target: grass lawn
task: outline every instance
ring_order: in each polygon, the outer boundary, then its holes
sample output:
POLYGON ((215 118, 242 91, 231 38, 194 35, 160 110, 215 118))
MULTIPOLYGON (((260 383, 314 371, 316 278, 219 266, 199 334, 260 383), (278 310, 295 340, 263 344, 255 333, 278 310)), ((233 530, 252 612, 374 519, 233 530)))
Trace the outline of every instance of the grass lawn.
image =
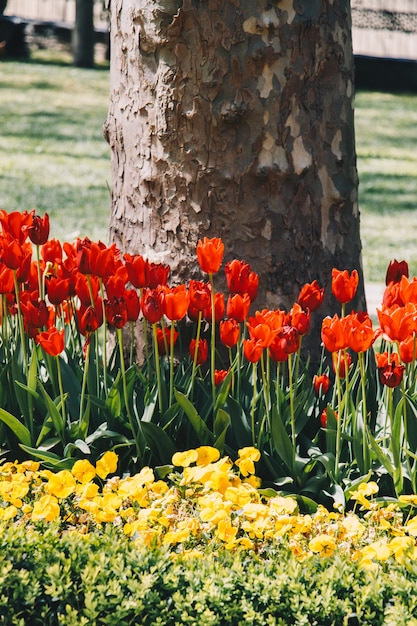
POLYGON ((361 229, 365 277, 367 282, 384 282, 387 263, 394 258, 408 260, 410 267, 410 273, 417 276, 417 248, 416 241, 417 221, 417 94, 395 94, 363 91, 356 94, 356 137, 357 159, 360 182, 359 193, 361 216, 361 229))
MULTIPOLYGON (((109 76, 107 68, 87 70, 73 68, 66 59, 58 65, 49 53, 46 58, 37 52, 30 63, 2 62, 0 82, 0 207, 10 211, 36 208, 41 214, 46 210, 50 213, 54 236, 64 240, 87 235, 91 238, 106 240, 110 206, 110 150, 102 135, 102 126, 107 113, 109 90, 109 76)), ((417 223, 417 96, 361 91, 356 96, 356 140, 360 181, 360 201, 365 282, 383 283, 387 264, 393 258, 408 260, 412 274, 417 274, 417 247, 414 242, 417 223)))
POLYGON ((110 207, 109 185, 111 180, 110 150, 102 135, 102 126, 107 113, 109 88, 109 74, 107 69, 83 70, 66 65, 38 62, 3 62, 1 66, 0 89, 0 207, 9 211, 35 209, 40 213, 48 211, 51 219, 52 235, 62 240, 71 240, 77 236, 88 236, 93 239, 106 238, 110 207))

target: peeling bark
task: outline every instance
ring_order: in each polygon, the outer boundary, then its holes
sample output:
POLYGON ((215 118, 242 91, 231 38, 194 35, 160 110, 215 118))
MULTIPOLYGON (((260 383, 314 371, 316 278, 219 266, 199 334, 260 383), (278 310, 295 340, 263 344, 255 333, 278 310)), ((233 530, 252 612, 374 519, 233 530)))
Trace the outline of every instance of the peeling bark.
MULTIPOLYGON (((111 147, 113 175, 111 237, 123 251, 139 252, 151 259, 168 262, 177 281, 187 279, 196 269, 195 245, 200 237, 222 236, 226 247, 226 260, 243 257, 261 277, 257 307, 290 307, 305 282, 317 279, 324 287, 329 285, 332 267, 361 270, 356 161, 354 139, 354 83, 349 0, 116 0, 111 0, 111 101, 104 132, 111 147)), ((365 308, 363 289, 355 303, 356 308, 365 308)), ((334 305, 328 297, 325 313, 334 305)))

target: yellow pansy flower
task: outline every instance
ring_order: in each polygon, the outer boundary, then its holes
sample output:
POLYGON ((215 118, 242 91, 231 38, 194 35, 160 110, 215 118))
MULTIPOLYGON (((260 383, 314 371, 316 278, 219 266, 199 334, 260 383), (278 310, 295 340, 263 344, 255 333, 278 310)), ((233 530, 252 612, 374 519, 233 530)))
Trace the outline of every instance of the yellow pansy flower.
POLYGON ((62 470, 54 474, 52 471, 49 475, 48 481, 45 485, 45 490, 50 494, 58 498, 65 498, 74 493, 76 486, 76 482, 74 477, 69 470, 62 470))
POLYGON ((181 467, 185 468, 190 466, 191 464, 196 462, 198 458, 198 454, 197 450, 193 449, 189 450, 181 452, 181 451, 174 453, 172 460, 173 465, 177 467, 181 467))
POLYGON ((313 552, 318 554, 323 557, 327 557, 332 556, 336 547, 336 543, 334 537, 328 534, 324 533, 318 535, 312 539, 309 543, 309 549, 313 552))
POLYGON ((112 451, 108 451, 96 462, 96 470, 97 474, 100 478, 104 479, 110 474, 114 473, 117 469, 118 457, 116 453, 112 451))
POLYGON ((73 466, 71 472, 74 477, 82 484, 88 483, 94 479, 96 475, 96 470, 94 466, 86 459, 82 459, 76 461, 73 466))
POLYGON ((214 447, 208 446, 201 446, 196 449, 198 456, 196 461, 197 465, 207 465, 211 463, 216 462, 220 457, 220 451, 214 447))
POLYGON ((32 520, 37 521, 41 520, 52 521, 56 520, 60 514, 60 509, 57 498, 52 495, 44 495, 38 500, 34 503, 32 514, 32 520))

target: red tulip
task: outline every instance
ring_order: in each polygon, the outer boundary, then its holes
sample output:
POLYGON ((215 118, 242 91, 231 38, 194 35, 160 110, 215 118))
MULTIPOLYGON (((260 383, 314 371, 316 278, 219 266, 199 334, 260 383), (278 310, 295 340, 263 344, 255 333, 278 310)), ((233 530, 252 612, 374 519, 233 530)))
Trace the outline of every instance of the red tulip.
POLYGON ((4 233, 8 234, 22 245, 26 238, 25 226, 30 222, 31 216, 27 211, 21 212, 16 211, 8 213, 4 210, 0 210, 0 222, 4 233))
POLYGON ((332 363, 333 371, 338 374, 340 379, 344 379, 349 371, 352 363, 352 357, 348 352, 344 351, 342 352, 332 352, 332 363))
POLYGON ((335 352, 348 347, 348 340, 345 328, 345 324, 342 318, 341 319, 336 313, 332 318, 328 317, 324 318, 322 323, 321 336, 324 345, 329 352, 335 352))
POLYGON ((65 300, 69 299, 71 294, 71 282, 69 278, 59 278, 54 276, 50 276, 46 282, 46 289, 49 300, 51 304, 56 305, 60 304, 65 300))
MULTIPOLYGON (((208 342, 204 339, 199 339, 197 346, 196 364, 201 365, 205 363, 207 359, 208 355, 208 342)), ((192 339, 189 346, 189 353, 193 361, 195 357, 196 345, 196 340, 192 339)))
POLYGON ((41 256, 45 263, 50 263, 53 265, 60 264, 62 261, 62 247, 60 241, 56 239, 49 239, 42 247, 41 252, 41 256))
POLYGON ((352 313, 345 318, 346 327, 348 332, 348 346, 356 353, 367 351, 373 344, 379 333, 375 332, 372 327, 372 321, 367 313, 358 312, 360 313, 352 313))
POLYGON ((289 315, 290 321, 290 325, 296 328, 301 336, 305 335, 309 332, 310 328, 310 318, 311 318, 309 309, 304 310, 299 303, 295 303, 292 308, 289 315))
POLYGON ((341 271, 334 268, 332 271, 332 292, 334 296, 340 303, 344 304, 352 300, 357 290, 359 279, 357 270, 355 269, 350 273, 346 270, 341 271))
POLYGON ((163 297, 161 292, 155 289, 144 289, 141 302, 141 307, 143 315, 147 321, 153 324, 159 321, 162 317, 164 313, 163 302, 163 297))
POLYGON ((126 304, 127 314, 127 320, 133 322, 137 320, 139 316, 140 312, 140 300, 137 292, 133 289, 128 289, 130 290, 125 290, 124 295, 124 299, 126 304))
POLYGON ((170 270, 169 266, 162 263, 148 263, 147 268, 147 287, 151 289, 155 289, 159 286, 165 286, 167 283, 170 270))
POLYGON ((387 351, 383 353, 376 353, 376 358, 379 375, 381 383, 391 388, 397 387, 401 383, 405 369, 405 366, 399 363, 399 357, 398 353, 392 353, 389 355, 387 351))
POLYGON ((251 362, 254 363, 258 362, 262 356, 264 346, 262 342, 256 339, 247 339, 243 341, 243 352, 246 359, 251 362))
POLYGON ((36 245, 44 245, 48 241, 50 229, 50 226, 48 213, 45 213, 43 218, 39 216, 34 214, 34 210, 30 214, 30 220, 28 225, 23 228, 32 243, 36 245))
POLYGON ((319 375, 315 375, 313 379, 313 387, 316 395, 318 396, 327 394, 330 386, 330 377, 326 374, 319 375))
POLYGON ((243 296, 239 294, 234 294, 229 297, 227 302, 226 313, 229 318, 234 318, 237 322, 242 322, 246 319, 248 315, 251 302, 250 298, 248 294, 244 294, 243 296))
POLYGON ((170 320, 176 321, 184 318, 187 312, 190 299, 185 285, 179 285, 172 288, 167 288, 164 292, 164 297, 163 301, 165 314, 168 318, 170 320))
POLYGON ((244 261, 234 259, 226 264, 224 269, 228 288, 232 294, 238 293, 242 295, 248 292, 249 280, 249 275, 251 271, 250 265, 244 261))
MULTIPOLYGON (((166 354, 169 349, 171 341, 172 335, 170 327, 165 327, 161 328, 157 328, 156 331, 157 340, 158 348, 159 355, 162 356, 166 354)), ((173 344, 175 345, 179 335, 178 331, 174 330, 173 337, 173 344)))
POLYGON ((101 300, 98 297, 95 307, 91 306, 86 307, 82 305, 77 311, 77 318, 78 326, 80 333, 88 337, 89 334, 96 331, 103 323, 103 316, 101 300))
POLYGON ((317 310, 321 305, 323 301, 324 297, 324 289, 319 287, 317 280, 314 280, 313 282, 305 284, 302 288, 298 297, 297 302, 303 309, 313 311, 317 310))
POLYGON ((141 255, 136 255, 124 254, 124 259, 129 281, 135 288, 139 289, 143 288, 148 287, 147 278, 147 273, 148 261, 144 259, 141 255))
POLYGON ((408 278, 409 274, 409 270, 407 262, 404 260, 400 262, 394 260, 389 263, 386 274, 386 285, 389 285, 391 283, 398 283, 401 279, 403 275, 408 278))
POLYGON ((65 331, 63 330, 59 331, 54 325, 47 330, 41 333, 36 336, 36 341, 44 350, 48 354, 52 356, 57 356, 62 353, 65 347, 64 337, 65 331))
POLYGON ((214 380, 215 386, 219 386, 224 380, 228 374, 229 370, 218 370, 216 369, 214 373, 214 380))
MULTIPOLYGON (((223 293, 218 292, 214 294, 215 306, 215 323, 219 323, 224 316, 225 306, 224 297, 223 293)), ((212 323, 212 319, 211 300, 208 307, 204 309, 203 316, 208 323, 212 323)))
POLYGON ((199 240, 197 244, 197 256, 200 267, 206 274, 213 274, 219 271, 223 259, 224 249, 224 244, 220 238, 215 238, 209 239, 205 236, 203 240, 199 240))
POLYGON ((223 345, 228 348, 234 347, 237 343, 239 339, 240 333, 240 328, 239 323, 234 319, 232 318, 221 321, 219 328, 220 340, 223 345))
POLYGON ((127 307, 124 298, 115 296, 108 300, 104 300, 106 318, 109 324, 117 329, 123 328, 127 322, 127 307))
MULTIPOLYGON (((211 288, 210 284, 202 281, 190 280, 189 283, 189 298, 190 300, 189 305, 190 309, 197 312, 197 318, 199 311, 203 312, 205 310, 210 306, 211 302, 211 288)), ((194 316, 190 316, 192 320, 194 316)))

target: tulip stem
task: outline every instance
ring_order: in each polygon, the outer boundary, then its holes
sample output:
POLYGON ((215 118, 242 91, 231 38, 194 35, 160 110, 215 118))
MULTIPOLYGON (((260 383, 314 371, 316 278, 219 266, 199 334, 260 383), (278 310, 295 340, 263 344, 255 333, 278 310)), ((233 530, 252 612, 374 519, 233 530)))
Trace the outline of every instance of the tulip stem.
POLYGON ((170 334, 170 376, 169 399, 169 407, 171 407, 173 399, 174 375, 174 345, 175 327, 175 323, 173 319, 171 323, 170 334))
POLYGON ((27 374, 28 366, 27 354, 26 345, 26 335, 25 337, 23 318, 21 307, 20 300, 19 286, 17 278, 17 273, 15 269, 13 269, 13 274, 15 293, 16 302, 18 318, 19 328, 21 340, 23 355, 23 360, 26 374, 27 374))
POLYGON ((293 378, 293 370, 292 355, 291 352, 288 356, 288 363, 289 385, 290 408, 291 422, 291 432, 293 452, 293 457, 295 460, 296 446, 296 439, 295 416, 294 401, 293 378))
POLYGON ((127 415, 129 423, 135 442, 137 454, 139 459, 141 459, 142 455, 137 433, 130 408, 129 401, 127 386, 125 364, 124 360, 123 337, 123 333, 121 328, 117 328, 116 330, 119 347, 120 363, 120 367, 122 378, 123 391, 126 410, 127 415))
POLYGON ((255 410, 256 404, 257 388, 256 384, 257 378, 257 362, 253 362, 252 369, 252 375, 253 393, 251 407, 251 422, 252 438, 252 442, 253 446, 256 446, 255 423, 255 410))
MULTIPOLYGON (((65 424, 67 418, 66 415, 65 402, 65 398, 63 386, 62 376, 60 364, 60 358, 61 357, 57 356, 55 357, 57 365, 58 382, 59 390, 61 398, 61 409, 63 424, 65 424)), ((70 427, 70 423, 68 421, 68 427, 70 427)))
POLYGON ((154 348, 155 366, 157 378, 158 398, 160 414, 162 415, 163 411, 162 390, 161 376, 160 365, 159 352, 157 338, 157 328, 156 323, 152 323, 152 328, 154 348))
POLYGON ((198 315, 196 335, 192 369, 191 380, 190 399, 192 402, 194 386, 197 363, 198 350, 201 332, 202 312, 203 311, 199 311, 198 315))
POLYGON ((213 274, 209 274, 209 279, 211 287, 211 352, 211 372, 212 394, 212 401, 213 411, 214 411, 216 395, 215 376, 215 336, 216 332, 215 323, 215 298, 214 287, 213 274))
POLYGON ((87 338, 86 344, 84 372, 83 376, 81 392, 80 403, 79 420, 79 424, 81 424, 83 416, 83 411, 85 395, 87 381, 89 366, 90 355, 90 351, 91 343, 90 338, 87 338))
POLYGON ((341 433, 342 409, 342 400, 341 387, 340 372, 341 352, 339 349, 337 359, 337 364, 335 376, 336 376, 336 384, 338 401, 339 415, 337 419, 336 434, 336 440, 335 463, 335 479, 337 483, 339 479, 339 465, 341 450, 341 433))
POLYGON ((364 465, 363 470, 364 475, 369 471, 369 455, 367 443, 367 412, 366 389, 365 369, 364 358, 364 353, 359 351, 358 356, 360 371, 361 380, 362 396, 362 411, 363 431, 362 438, 363 460, 364 465))

